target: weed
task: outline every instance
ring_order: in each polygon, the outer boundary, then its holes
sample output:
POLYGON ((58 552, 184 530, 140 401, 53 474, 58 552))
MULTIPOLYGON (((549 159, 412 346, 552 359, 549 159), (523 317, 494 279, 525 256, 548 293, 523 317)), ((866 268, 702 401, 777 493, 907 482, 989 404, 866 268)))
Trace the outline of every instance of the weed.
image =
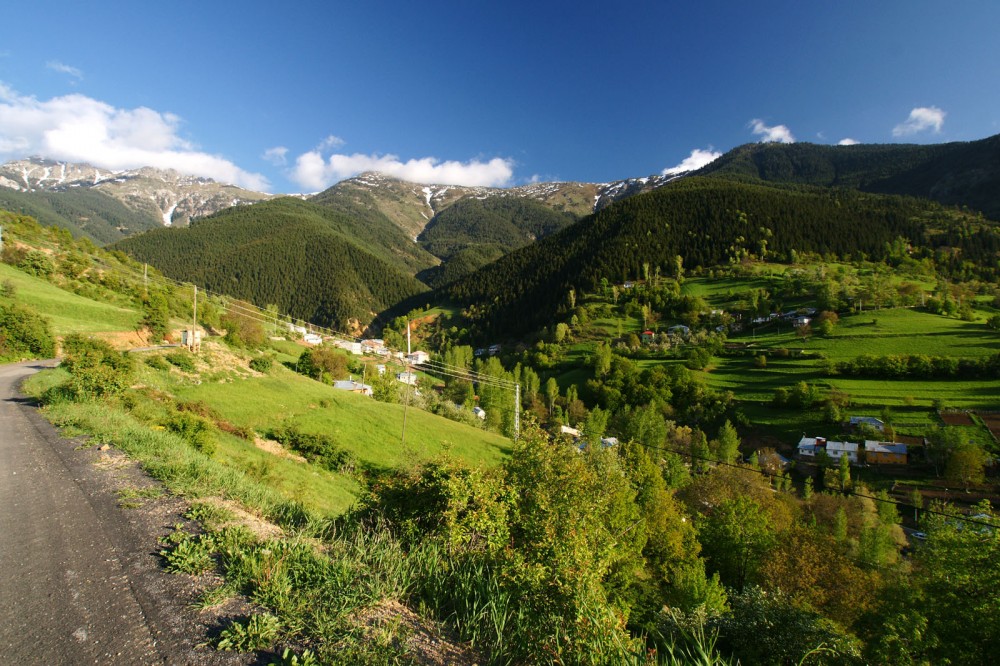
POLYGON ((198 610, 204 610, 220 606, 230 599, 235 596, 234 590, 226 584, 222 584, 217 586, 205 589, 192 604, 192 607, 198 610))
POLYGON ((181 530, 176 531, 164 539, 165 543, 172 544, 173 548, 161 550, 160 554, 165 560, 167 570, 174 573, 184 573, 194 575, 200 575, 214 566, 213 554, 215 549, 215 543, 212 535, 206 534, 196 536, 181 530))
POLYGON ((185 518, 201 523, 207 530, 212 530, 226 523, 233 521, 236 517, 234 513, 228 509, 217 505, 205 502, 194 502, 184 514, 185 518))
POLYGON ((218 650, 247 652, 268 648, 277 638, 280 631, 280 623, 277 617, 267 613, 253 615, 244 622, 238 621, 234 622, 221 632, 216 646, 218 650))
POLYGON ((280 658, 271 662, 269 666, 318 666, 318 662, 313 652, 307 649, 302 652, 301 655, 297 655, 289 648, 285 648, 280 658))

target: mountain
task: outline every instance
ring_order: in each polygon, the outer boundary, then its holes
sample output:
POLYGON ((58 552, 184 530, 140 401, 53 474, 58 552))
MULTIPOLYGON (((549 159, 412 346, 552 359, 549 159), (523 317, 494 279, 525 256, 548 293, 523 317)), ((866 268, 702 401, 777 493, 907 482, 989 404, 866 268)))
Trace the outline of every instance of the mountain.
POLYGON ((273 304, 297 318, 343 330, 354 330, 370 321, 375 313, 427 289, 412 273, 428 267, 434 258, 424 253, 391 222, 377 214, 365 216, 348 215, 298 198, 284 197, 256 204, 232 207, 193 222, 186 228, 155 230, 120 241, 112 247, 151 264, 171 278, 192 282, 208 289, 253 302, 262 307, 273 304))
POLYGON ((974 270, 994 279, 1000 257, 1000 236, 995 225, 975 222, 975 218, 924 200, 818 187, 777 185, 693 176, 642 195, 622 200, 573 225, 503 257, 443 289, 441 296, 468 308, 480 333, 492 335, 516 335, 550 324, 566 303, 569 290, 593 291, 606 279, 613 284, 638 278, 648 269, 666 276, 676 274, 676 257, 681 256, 685 270, 737 262, 752 255, 787 260, 796 252, 810 252, 826 256, 884 258, 891 243, 902 236, 918 249, 954 248, 955 270, 974 270))
POLYGON ((432 219, 460 201, 471 199, 485 200, 498 198, 534 201, 549 209, 579 217, 587 215, 623 198, 660 187, 684 174, 668 176, 659 175, 621 180, 608 183, 548 182, 508 188, 474 187, 447 185, 425 185, 404 181, 379 173, 369 172, 343 181, 309 199, 321 205, 342 206, 347 202, 376 209, 397 224, 409 237, 416 239, 432 219))
POLYGON ((744 145, 730 151, 701 170, 697 174, 752 180, 847 188, 876 193, 905 195, 929 199, 948 205, 965 206, 982 212, 991 219, 1000 220, 1000 134, 983 140, 929 145, 895 144, 862 144, 847 146, 835 146, 800 143, 789 144, 761 143, 744 145))
POLYGON ((161 225, 160 221, 150 215, 133 210, 117 199, 91 188, 78 188, 63 192, 47 191, 21 191, 0 187, 0 209, 13 211, 36 218, 43 225, 68 229, 75 237, 86 237, 100 245, 108 244, 120 239, 161 225))
POLYGON ((11 190, 28 195, 27 201, 38 200, 53 202, 61 198, 79 198, 80 192, 99 193, 116 200, 135 216, 132 225, 124 228, 134 233, 134 227, 157 223, 167 226, 184 226, 194 217, 205 216, 234 205, 270 199, 272 195, 247 190, 231 185, 219 183, 211 179, 181 174, 176 171, 146 167, 132 170, 114 171, 101 169, 85 164, 65 163, 35 158, 4 163, 0 168, 0 194, 7 194, 11 190), (49 196, 36 196, 44 193, 49 196))

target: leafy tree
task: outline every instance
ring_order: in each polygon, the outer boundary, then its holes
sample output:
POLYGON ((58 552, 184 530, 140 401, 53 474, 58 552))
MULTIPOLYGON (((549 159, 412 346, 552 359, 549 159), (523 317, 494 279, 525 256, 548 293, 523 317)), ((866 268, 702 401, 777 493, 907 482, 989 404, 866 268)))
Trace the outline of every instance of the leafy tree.
POLYGON ((342 353, 330 347, 324 346, 319 346, 313 348, 305 349, 301 354, 296 365, 297 372, 317 380, 329 383, 333 381, 345 378, 348 374, 348 364, 347 357, 342 353))
POLYGON ((550 415, 552 414, 552 411, 559 396, 559 389, 557 381, 554 377, 550 377, 546 382, 545 387, 545 393, 550 415))
POLYGON ((989 455, 982 447, 973 442, 967 441, 958 444, 951 453, 946 464, 945 475, 948 480, 962 485, 967 493, 971 485, 981 484, 985 479, 985 468, 989 461, 989 455))
POLYGON ((142 304, 143 317, 140 321, 140 325, 148 329, 152 340, 158 341, 164 338, 169 328, 169 310, 167 300, 164 294, 157 289, 146 294, 142 304))
POLYGON ((775 542, 775 532, 769 521, 769 517, 759 504, 747 497, 738 497, 721 503, 702 521, 700 531, 704 553, 710 569, 718 572, 724 582, 738 590, 744 590, 748 584, 756 582, 758 570, 775 542))
POLYGON ((715 453, 716 459, 722 462, 731 463, 738 459, 739 453, 740 439, 735 428, 728 418, 720 428, 717 439, 715 442, 715 453))
POLYGON ((233 346, 243 348, 256 349, 261 347, 265 344, 266 336, 261 324, 253 318, 235 309, 231 309, 220 318, 220 323, 226 330, 225 341, 233 346))

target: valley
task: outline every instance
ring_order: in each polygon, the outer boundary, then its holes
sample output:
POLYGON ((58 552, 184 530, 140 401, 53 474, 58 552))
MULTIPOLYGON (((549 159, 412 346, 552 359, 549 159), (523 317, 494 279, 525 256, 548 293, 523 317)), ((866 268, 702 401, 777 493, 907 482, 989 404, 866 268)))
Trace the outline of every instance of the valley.
MULTIPOLYGON (((820 650, 823 663, 980 662, 984 643, 966 640, 962 626, 988 637, 996 632, 995 596, 972 593, 996 578, 1000 384, 1000 225, 995 220, 996 138, 928 147, 770 145, 741 146, 698 173, 596 185, 553 182, 503 190, 419 185, 369 173, 310 197, 281 197, 225 207, 171 227, 105 240, 53 216, 60 191, 21 205, 1 215, 0 360, 62 356, 62 366, 36 375, 24 385, 48 419, 66 431, 125 452, 170 493, 189 502, 191 521, 162 540, 164 566, 202 589, 198 604, 222 617, 206 645, 294 663, 429 663, 415 636, 436 635, 459 663, 689 663, 797 663, 820 650), (203 336, 194 348, 179 344, 192 325, 203 336)), ((45 190, 50 177, 24 180, 25 189, 45 190)))

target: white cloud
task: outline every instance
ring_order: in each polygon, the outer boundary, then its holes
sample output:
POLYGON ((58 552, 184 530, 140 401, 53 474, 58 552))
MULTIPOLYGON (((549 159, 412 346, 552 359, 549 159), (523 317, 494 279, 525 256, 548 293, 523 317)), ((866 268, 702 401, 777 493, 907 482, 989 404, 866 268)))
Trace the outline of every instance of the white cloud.
POLYGON ((788 127, 784 125, 768 126, 760 119, 753 119, 748 124, 754 135, 762 136, 761 142, 794 143, 796 140, 788 127))
POLYGON ((845 146, 856 145, 860 142, 850 137, 842 139, 838 142, 838 145, 845 146))
POLYGON ((441 161, 433 157, 413 159, 404 162, 396 155, 335 154, 325 159, 317 149, 298 156, 289 177, 305 189, 316 191, 324 189, 339 181, 367 171, 376 171, 408 181, 426 184, 440 184, 474 186, 504 186, 509 184, 513 175, 513 160, 497 158, 488 161, 472 160, 467 162, 441 161))
POLYGON ((341 147, 345 144, 344 140, 334 135, 330 135, 321 141, 316 150, 323 151, 341 147))
POLYGON ((713 151, 710 145, 708 150, 697 149, 693 149, 688 157, 684 159, 681 163, 673 167, 666 168, 661 172, 664 176, 677 174, 689 171, 693 171, 703 167, 719 158, 723 154, 720 152, 713 151))
POLYGON ((46 63, 46 67, 57 72, 67 74, 77 79, 83 80, 83 74, 81 70, 58 61, 50 61, 46 63))
POLYGON ((946 115, 946 112, 936 107, 919 107, 912 109, 907 120, 893 128, 892 134, 896 137, 907 136, 928 130, 932 130, 936 133, 940 132, 946 115))
POLYGON ((276 166, 283 166, 287 164, 287 158, 288 148, 281 146, 266 149, 260 158, 276 166))
POLYGON ((120 109, 80 94, 73 94, 41 101, 34 97, 20 95, 0 82, 0 160, 16 159, 37 155, 52 159, 85 163, 113 170, 151 166, 209 178, 255 190, 266 190, 270 185, 262 175, 245 171, 225 158, 198 151, 195 146, 178 135, 180 117, 146 108, 120 109))

